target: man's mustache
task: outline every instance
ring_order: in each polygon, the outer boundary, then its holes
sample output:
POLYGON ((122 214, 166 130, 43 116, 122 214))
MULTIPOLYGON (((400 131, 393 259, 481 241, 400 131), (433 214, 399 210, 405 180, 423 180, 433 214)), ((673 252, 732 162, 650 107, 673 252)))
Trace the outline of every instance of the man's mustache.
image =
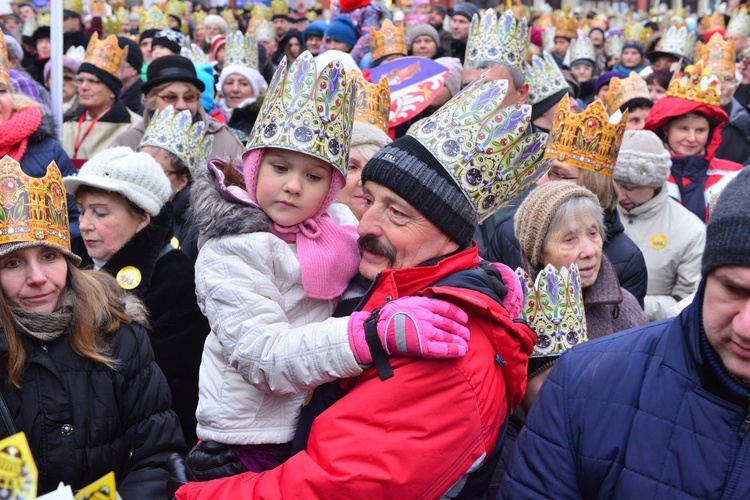
POLYGON ((396 256, 396 250, 391 246, 382 242, 373 236, 363 236, 358 239, 358 244, 361 255, 365 250, 375 255, 382 256, 391 261, 395 260, 396 256))

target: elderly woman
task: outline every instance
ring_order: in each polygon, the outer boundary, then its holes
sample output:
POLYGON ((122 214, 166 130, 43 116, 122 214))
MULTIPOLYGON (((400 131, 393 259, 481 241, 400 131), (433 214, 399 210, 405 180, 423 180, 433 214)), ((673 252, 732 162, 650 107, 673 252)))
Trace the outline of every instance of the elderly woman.
POLYGON ((55 490, 61 481, 78 490, 111 471, 115 471, 118 493, 125 498, 157 498, 163 495, 167 478, 166 461, 170 453, 182 451, 185 446, 176 416, 170 409, 171 401, 164 376, 155 363, 147 332, 147 319, 142 306, 135 298, 125 296, 111 277, 103 273, 78 270, 80 258, 70 251, 65 195, 60 173, 52 163, 41 183, 25 175, 14 160, 7 156, 0 160, 0 177, 13 180, 11 191, 3 190, 3 203, 21 203, 26 215, 16 220, 4 219, 0 222, 0 355, 4 376, 0 391, 0 402, 9 418, 5 423, 4 435, 25 432, 39 471, 39 495, 55 490), (45 213, 42 219, 26 202, 36 197, 47 200, 52 218, 45 213))
POLYGON ((241 155, 244 149, 242 144, 227 126, 210 117, 201 106, 201 98, 206 85, 198 78, 194 64, 184 56, 168 55, 154 60, 147 68, 148 79, 141 87, 146 99, 144 119, 134 127, 120 135, 112 142, 112 146, 126 146, 132 149, 137 149, 142 139, 151 117, 156 110, 162 110, 171 105, 178 111, 189 110, 194 118, 202 119, 206 123, 207 133, 213 136, 213 146, 210 157, 229 157, 241 155))
MULTIPOLYGON (((72 57, 65 55, 63 58, 63 80, 62 95, 63 103, 62 107, 63 115, 63 121, 67 121, 77 114, 79 104, 77 92, 76 77, 78 70, 80 66, 80 62, 72 57)), ((45 63, 44 72, 45 86, 49 89, 51 85, 50 77, 51 73, 51 62, 45 63)))
POLYGON ((172 247, 174 217, 171 204, 166 204, 171 193, 170 183, 161 166, 150 156, 121 146, 102 152, 87 162, 77 176, 64 179, 66 187, 75 198, 81 212, 81 237, 73 240, 73 251, 82 258, 85 264, 115 276, 119 285, 143 300, 152 322, 150 336, 157 364, 164 371, 173 396, 174 408, 180 420, 187 442, 195 443, 195 409, 197 404, 198 372, 203 343, 209 330, 207 322, 198 307, 195 294, 193 263, 184 253, 172 247))
POLYGON ((694 292, 701 278, 701 262, 705 240, 705 226, 694 214, 668 196, 666 184, 671 164, 670 156, 656 135, 648 131, 626 131, 617 160, 614 175, 620 194, 618 210, 624 221, 625 232, 642 250, 648 270, 648 287, 645 299, 645 312, 650 321, 660 320, 671 316, 670 310, 681 300, 694 292))

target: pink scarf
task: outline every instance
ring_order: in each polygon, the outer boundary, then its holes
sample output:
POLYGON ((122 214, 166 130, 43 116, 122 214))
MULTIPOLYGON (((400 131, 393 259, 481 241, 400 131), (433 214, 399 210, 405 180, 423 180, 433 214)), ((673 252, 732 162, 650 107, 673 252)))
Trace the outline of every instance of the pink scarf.
MULTIPOLYGON (((326 211, 346 182, 334 167, 334 172, 329 190, 319 210, 313 217, 293 226, 281 226, 275 223, 268 231, 288 243, 296 243, 301 272, 302 282, 306 296, 317 299, 330 300, 337 298, 344 292, 350 280, 357 274, 360 262, 359 251, 357 244, 358 234, 355 226, 338 226, 326 211)), ((255 201, 256 196, 258 172, 264 153, 264 149, 256 149, 245 154, 244 161, 244 175, 247 191, 255 201)))

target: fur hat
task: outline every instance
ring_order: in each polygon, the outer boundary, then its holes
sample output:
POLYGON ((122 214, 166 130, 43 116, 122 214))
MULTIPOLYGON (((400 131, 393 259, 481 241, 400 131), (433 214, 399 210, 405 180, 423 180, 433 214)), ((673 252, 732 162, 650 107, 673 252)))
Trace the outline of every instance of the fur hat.
POLYGON ((392 139, 376 126, 358 121, 354 121, 352 130, 351 147, 354 147, 366 145, 374 145, 380 149, 392 142, 392 139))
POLYGON ((222 34, 226 34, 228 30, 228 24, 221 16, 214 14, 206 16, 203 25, 205 27, 211 24, 218 26, 220 29, 222 34))
POLYGON ((223 92, 223 86, 226 80, 230 75, 237 74, 245 78, 249 83, 253 90, 253 97, 258 98, 265 95, 268 89, 268 86, 265 80, 257 69, 237 64, 233 64, 223 68, 220 74, 218 83, 216 87, 218 91, 223 92))
POLYGON ((666 181, 670 173, 671 163, 670 155, 656 134, 646 130, 626 130, 617 159, 613 176, 616 181, 642 186, 661 187, 666 181))
POLYGON ((76 176, 63 178, 66 190, 74 197, 78 186, 89 186, 117 193, 121 195, 139 207, 153 216, 158 215, 164 204, 168 201, 172 191, 170 182, 159 163, 146 153, 135 152, 131 149, 123 146, 104 150, 96 154, 84 164, 76 176))
POLYGON ((435 43, 439 50, 440 46, 440 38, 438 33, 436 29, 432 26, 428 24, 420 24, 413 27, 409 36, 408 46, 410 50, 412 45, 416 39, 420 36, 429 36, 435 43))

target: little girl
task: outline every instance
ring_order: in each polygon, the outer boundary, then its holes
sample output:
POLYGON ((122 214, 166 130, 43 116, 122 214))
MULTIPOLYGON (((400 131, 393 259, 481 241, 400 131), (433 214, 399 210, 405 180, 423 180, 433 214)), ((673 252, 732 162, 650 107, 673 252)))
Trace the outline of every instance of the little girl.
MULTIPOLYGON (((200 399, 197 411, 198 438, 231 445, 246 470, 258 472, 272 468, 289 458, 292 441, 305 393, 324 382, 358 375, 373 360, 364 338, 364 318, 331 318, 334 306, 359 268, 356 227, 339 225, 343 217, 328 212, 344 184, 353 114, 351 83, 338 62, 331 63, 316 74, 315 62, 307 51, 288 68, 285 60, 278 68, 244 154, 243 181, 234 166, 215 159, 197 176, 193 190, 193 207, 203 243, 196 264, 196 289, 199 302, 213 329, 205 343, 200 372, 200 399)), ((410 296, 390 303, 379 312, 378 335, 385 348, 393 347, 393 327, 387 323, 396 314, 409 313, 413 318, 406 349, 395 354, 453 358, 465 354, 468 332, 461 323, 440 332, 441 314, 421 314, 417 308, 437 312, 439 300, 410 296), (439 344, 457 344, 459 349, 440 349, 439 344), (447 336, 447 341, 432 340, 447 336)))

